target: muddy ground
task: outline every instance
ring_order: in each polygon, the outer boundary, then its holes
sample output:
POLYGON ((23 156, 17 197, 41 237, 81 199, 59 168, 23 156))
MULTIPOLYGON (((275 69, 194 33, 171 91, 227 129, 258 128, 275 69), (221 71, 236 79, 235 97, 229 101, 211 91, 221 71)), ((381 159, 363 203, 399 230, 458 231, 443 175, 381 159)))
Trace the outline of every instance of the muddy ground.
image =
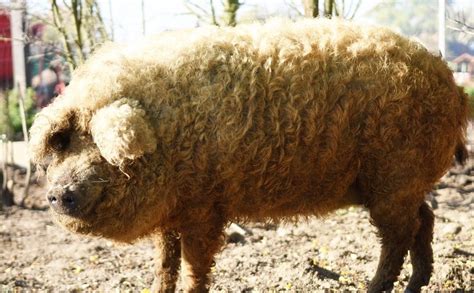
MULTIPOLYGON (((374 233, 375 229, 369 224, 367 211, 361 208, 351 208, 338 211, 322 219, 315 218, 293 224, 279 225, 260 223, 242 225, 248 232, 231 227, 228 231, 230 235, 225 249, 218 255, 213 272, 212 292, 246 292, 277 291, 306 292, 325 289, 344 290, 364 290, 375 271, 379 252, 379 242, 374 233)), ((14 207, 0 212, 0 291, 28 291, 35 289, 55 291, 97 291, 108 292, 115 290, 138 292, 148 292, 152 280, 153 250, 150 241, 144 240, 132 246, 118 245, 104 239, 88 238, 71 234, 55 225, 48 214, 44 193, 44 187, 35 185, 26 203, 29 209, 14 207)), ((434 240, 435 268, 430 284, 425 290, 429 292, 436 290, 467 292, 474 290, 474 161, 472 157, 467 166, 454 168, 439 183, 436 190, 427 197, 436 214, 436 220, 434 240)), ((411 267, 407 259, 395 288, 402 290, 410 275, 411 267)))

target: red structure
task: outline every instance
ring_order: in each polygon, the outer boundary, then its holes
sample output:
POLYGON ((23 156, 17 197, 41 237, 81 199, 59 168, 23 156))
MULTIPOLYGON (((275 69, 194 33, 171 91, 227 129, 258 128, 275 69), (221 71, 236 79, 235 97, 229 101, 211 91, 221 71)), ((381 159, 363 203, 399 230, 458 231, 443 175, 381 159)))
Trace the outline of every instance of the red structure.
POLYGON ((11 86, 13 78, 12 51, 10 24, 10 16, 8 11, 0 9, 0 88, 5 88, 11 86))

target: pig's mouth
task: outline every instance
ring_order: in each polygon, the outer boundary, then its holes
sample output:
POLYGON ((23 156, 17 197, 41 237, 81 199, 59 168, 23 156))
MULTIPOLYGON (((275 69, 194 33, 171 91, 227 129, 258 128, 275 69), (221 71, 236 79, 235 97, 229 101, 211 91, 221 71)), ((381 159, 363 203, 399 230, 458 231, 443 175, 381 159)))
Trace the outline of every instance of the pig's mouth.
POLYGON ((57 223, 71 231, 82 234, 94 234, 95 230, 97 230, 97 222, 97 216, 95 211, 97 207, 100 203, 104 201, 108 193, 106 189, 102 188, 99 195, 92 200, 90 200, 86 203, 76 210, 66 210, 56 209, 53 207, 50 209, 52 216, 57 223))
POLYGON ((85 220, 93 211, 98 204, 103 201, 106 196, 107 192, 106 188, 95 186, 92 188, 71 188, 72 184, 70 186, 62 187, 52 187, 48 192, 47 197, 52 211, 59 215, 85 220))

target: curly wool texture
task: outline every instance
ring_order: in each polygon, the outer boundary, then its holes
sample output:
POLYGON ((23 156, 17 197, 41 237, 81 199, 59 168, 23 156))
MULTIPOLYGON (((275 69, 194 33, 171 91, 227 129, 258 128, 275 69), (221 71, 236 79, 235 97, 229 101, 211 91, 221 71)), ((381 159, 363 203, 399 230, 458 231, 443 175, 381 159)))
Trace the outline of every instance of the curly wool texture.
POLYGON ((462 158, 467 117, 466 96, 457 88, 447 65, 420 45, 382 28, 361 28, 348 22, 323 20, 285 21, 275 20, 263 25, 250 25, 233 28, 202 28, 187 32, 166 33, 135 45, 107 45, 76 71, 64 95, 40 113, 31 130, 33 158, 39 163, 51 158, 47 173, 56 190, 73 185, 75 198, 82 208, 77 214, 53 212, 57 221, 72 231, 102 236, 126 242, 153 234, 157 250, 157 292, 174 291, 179 265, 182 272, 184 290, 201 293, 207 289, 213 257, 221 247, 224 227, 231 220, 290 220, 300 216, 322 215, 346 205, 361 204, 367 208, 381 238, 382 248, 378 269, 369 287, 369 292, 387 291, 397 278, 408 250, 414 271, 408 285, 409 291, 416 292, 430 280, 433 260, 431 245, 434 215, 424 200, 425 194, 450 166, 455 152, 462 158))
POLYGON ((129 99, 121 99, 97 111, 91 122, 91 133, 95 143, 100 150, 102 156, 111 164, 121 166, 126 159, 133 160, 142 156, 147 153, 151 153, 156 150, 157 140, 148 120, 147 122, 145 111, 139 108, 138 104, 129 99))
MULTIPOLYGON (((53 153, 47 142, 52 132, 71 127, 67 113, 74 113, 74 130, 91 135, 103 157, 115 165, 144 156, 143 170, 134 175, 138 188, 164 190, 174 198, 181 218, 204 217, 206 208, 217 205, 225 218, 276 218, 326 213, 349 202, 346 196, 354 182, 365 195, 364 202, 377 203, 395 193, 396 202, 422 201, 424 194, 450 165, 456 145, 463 143, 466 123, 466 101, 455 86, 451 72, 443 61, 418 44, 385 29, 360 27, 343 21, 309 20, 295 22, 275 20, 263 25, 244 25, 237 28, 200 28, 191 32, 170 32, 134 45, 106 45, 75 72, 66 93, 40 114, 31 131, 33 156, 38 161, 53 153), (119 110, 107 110, 125 97, 131 103, 123 118, 119 110), (146 173, 147 181, 139 179, 146 173), (151 179, 153 175, 159 174, 159 179, 151 179), (136 112, 130 108, 140 105, 136 112)), ((116 227, 139 225, 110 218, 116 227)), ((116 203, 121 215, 131 214, 125 205, 116 203)), ((140 213, 134 200, 128 199, 134 211, 140 213)), ((159 197, 144 191, 145 196, 159 197)))

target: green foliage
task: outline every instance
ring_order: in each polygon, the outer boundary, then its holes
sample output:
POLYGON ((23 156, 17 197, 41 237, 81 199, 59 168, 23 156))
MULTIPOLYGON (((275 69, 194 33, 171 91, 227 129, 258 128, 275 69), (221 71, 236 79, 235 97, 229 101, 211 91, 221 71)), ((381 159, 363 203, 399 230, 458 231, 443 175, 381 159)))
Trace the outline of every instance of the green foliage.
MULTIPOLYGON (((10 137, 14 136, 22 132, 22 128, 20 110, 18 98, 18 94, 16 90, 12 90, 6 93, 6 99, 2 96, 0 103, 1 112, 0 115, 0 134, 6 134, 10 137)), ((27 125, 28 129, 30 127, 33 121, 34 116, 36 112, 36 108, 34 100, 34 91, 30 88, 26 90, 25 102, 25 106, 27 125)))
POLYGON ((464 90, 470 97, 470 98, 474 98, 474 87, 465 87, 464 90))
POLYGON ((427 47, 435 50, 437 47, 437 17, 436 17, 438 9, 437 5, 438 1, 428 0, 419 0, 415 1, 405 0, 400 1, 380 1, 369 14, 375 18, 378 24, 385 25, 400 31, 401 33, 405 35, 419 38, 427 47))
POLYGON ((471 119, 474 119, 474 87, 465 87, 464 90, 468 95, 468 103, 470 110, 470 115, 471 119))
POLYGON ((0 138, 5 134, 9 136, 11 133, 11 127, 8 112, 6 95, 4 92, 0 91, 0 138))

